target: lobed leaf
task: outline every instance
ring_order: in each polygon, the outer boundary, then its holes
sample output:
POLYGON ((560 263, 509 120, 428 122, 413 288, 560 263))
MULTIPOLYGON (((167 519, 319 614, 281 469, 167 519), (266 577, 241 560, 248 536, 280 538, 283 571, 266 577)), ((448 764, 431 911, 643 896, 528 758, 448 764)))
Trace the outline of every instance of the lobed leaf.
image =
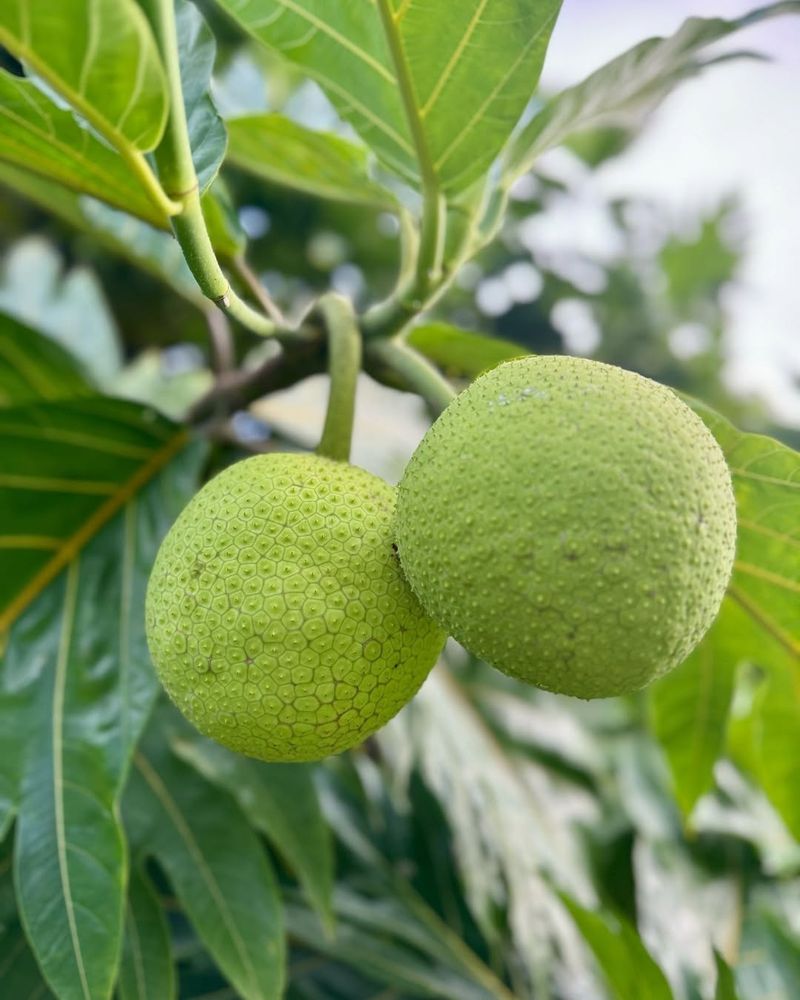
POLYGON ((167 107, 164 73, 156 46, 146 18, 134 0, 61 0, 56 5, 49 0, 5 0, 0 12, 0 42, 26 66, 43 79, 113 144, 143 152, 153 149, 159 141, 166 121, 167 107))
POLYGON ((391 193, 370 179, 368 171, 368 156, 363 148, 334 134, 311 130, 278 113, 266 113, 227 120, 229 139, 228 162, 264 180, 328 199, 392 210, 396 205, 391 193))
POLYGON ((423 176, 434 180, 446 194, 464 190, 487 170, 514 128, 536 85, 561 0, 466 0, 457 4, 436 0, 378 0, 373 4, 331 4, 321 0, 217 0, 247 33, 294 63, 324 88, 340 115, 352 124, 384 165, 416 184, 423 176))

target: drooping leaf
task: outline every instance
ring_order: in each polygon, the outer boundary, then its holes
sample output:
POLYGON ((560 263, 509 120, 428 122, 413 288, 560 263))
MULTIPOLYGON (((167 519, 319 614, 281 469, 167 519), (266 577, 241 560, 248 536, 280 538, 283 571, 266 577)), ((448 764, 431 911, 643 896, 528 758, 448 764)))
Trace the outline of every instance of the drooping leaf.
POLYGON ((614 1000, 673 1000, 673 994, 663 973, 649 953, 633 927, 621 918, 610 924, 599 914, 583 907, 569 897, 562 897, 565 904, 584 939, 591 949, 608 983, 614 1000))
POLYGON ((152 411, 138 405, 97 397, 29 405, 0 410, 0 549, 3 553, 4 572, 0 578, 0 633, 5 631, 31 601, 67 566, 89 540, 185 445, 185 433, 152 411))
POLYGON ((440 367, 450 376, 473 378, 505 361, 520 357, 528 353, 524 347, 507 340, 488 336, 472 331, 463 330, 449 324, 437 322, 426 324, 413 328, 407 338, 409 344, 440 367))
POLYGON ((161 214, 146 195, 123 159, 88 130, 77 122, 70 111, 58 107, 30 81, 17 78, 0 69, 0 160, 55 181, 74 191, 89 194, 154 224, 161 222, 161 214))
POLYGON ((763 19, 782 14, 800 12, 800 5, 793 0, 766 6, 732 20, 689 18, 674 35, 665 38, 657 37, 643 41, 599 69, 582 82, 554 96, 514 138, 503 156, 505 178, 509 181, 528 171, 538 157, 548 149, 560 145, 572 136, 591 129, 610 128, 629 130, 638 128, 674 87, 717 60, 698 56, 705 47, 763 19))
POLYGON ((0 313, 0 408, 12 406, 37 400, 54 400, 89 394, 93 391, 74 358, 55 342, 9 316, 0 313))
MULTIPOLYGON (((19 801, 14 861, 19 905, 25 932, 45 976, 60 998, 83 1000, 107 997, 115 980, 121 942, 127 855, 117 813, 117 801, 131 754, 159 686, 147 657, 143 625, 143 602, 148 572, 161 538, 197 476, 198 449, 188 449, 147 486, 142 480, 126 499, 126 508, 71 558, 66 569, 17 620, 8 639, 2 664, 0 696, 0 730, 17 738, 14 757, 3 763, 13 786, 12 765, 16 763, 19 801)), ((117 415, 133 422, 134 414, 123 409, 117 415)))
POLYGON ((124 938, 119 978, 117 987, 120 1000, 171 1000, 175 995, 175 976, 171 952, 169 932, 162 907, 153 887, 145 873, 134 866, 130 873, 125 918, 124 938))
POLYGON ((142 11, 134 0, 61 0, 57 5, 45 0, 5 0, 0 10, 0 43, 53 88, 82 116, 115 146, 141 153, 153 149, 159 140, 166 120, 167 101, 163 69, 150 28, 142 11))
POLYGON ((217 0, 245 31, 301 68, 324 88, 341 116, 351 122, 384 164, 415 183, 423 174, 435 178, 444 192, 462 191, 485 172, 512 131, 535 88, 561 0, 466 0, 457 4, 416 0, 378 0, 373 4, 333 4, 317 0, 217 0))
POLYGON ((136 852, 155 858, 166 872, 183 908, 220 969, 244 1000, 270 1000, 281 997, 284 978, 284 944, 280 898, 264 849, 233 798, 207 783, 195 770, 178 760, 168 747, 167 716, 160 712, 147 734, 142 751, 138 753, 124 801, 125 824, 136 852))
POLYGON ((332 918, 331 897, 333 886, 333 852, 330 831, 323 819, 313 781, 313 768, 307 765, 261 763, 230 752, 216 743, 196 738, 183 737, 175 742, 174 749, 180 758, 195 768, 207 779, 234 797, 254 828, 264 833, 295 872, 306 890, 310 900, 329 926, 332 918))
POLYGON ((331 133, 313 131, 280 114, 266 113, 227 120, 229 139, 228 162, 265 180, 324 198, 391 209, 396 206, 392 195, 369 177, 366 151, 357 145, 331 133))

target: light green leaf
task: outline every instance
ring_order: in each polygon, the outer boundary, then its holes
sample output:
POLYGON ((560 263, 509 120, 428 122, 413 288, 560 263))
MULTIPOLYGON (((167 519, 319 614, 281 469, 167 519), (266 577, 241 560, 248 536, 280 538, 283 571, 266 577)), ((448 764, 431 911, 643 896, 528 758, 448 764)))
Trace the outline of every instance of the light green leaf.
POLYGON ((124 803, 125 825, 136 851, 156 858, 165 871, 192 924, 220 968, 244 1000, 275 1000, 282 996, 284 977, 284 944, 280 899, 265 851, 234 800, 211 785, 173 755, 166 742, 167 715, 159 713, 136 760, 124 803))
POLYGON ((594 954, 610 988, 613 1000, 673 1000, 673 994, 662 971, 650 955, 633 927, 621 918, 611 924, 599 914, 583 907, 569 897, 561 897, 582 935, 594 954))
POLYGON ((59 108, 30 81, 14 77, 0 69, 0 160, 48 178, 75 191, 89 194, 154 224, 162 222, 162 215, 145 194, 134 175, 120 156, 75 120, 70 111, 59 108))
POLYGON ((330 3, 325 0, 217 0, 245 31, 301 68, 324 88, 341 116, 351 122, 385 165, 415 183, 425 175, 447 193, 463 190, 484 174, 515 126, 535 88, 561 0, 464 0, 456 4, 442 0, 378 0, 374 3, 330 3))
POLYGON ((742 632, 752 630, 752 624, 743 609, 727 598, 716 622, 701 644, 681 666, 655 683, 649 691, 653 731, 667 755, 677 800, 684 817, 688 817, 697 801, 712 786, 714 765, 724 748, 736 669, 746 654, 741 643, 742 632))
MULTIPOLYGON (((196 477, 198 454, 193 449, 176 458, 162 475, 128 499, 125 509, 71 559, 67 568, 21 616, 11 631, 3 659, 0 701, 0 731, 11 730, 20 742, 14 758, 22 773, 14 860, 19 907, 26 933, 48 983, 62 1000, 90 1000, 107 997, 116 977, 122 930, 127 854, 117 814, 117 800, 133 749, 159 686, 146 653, 143 619, 144 595, 148 572, 161 538, 196 477)), ((135 416, 116 403, 118 419, 135 416)))
POLYGON ((264 833, 298 876, 312 903, 328 926, 332 923, 331 896, 333 885, 333 850, 330 832, 323 819, 313 781, 313 766, 297 764, 268 764, 255 761, 230 752, 216 743, 186 736, 175 741, 174 750, 182 760, 191 765, 208 780, 223 789, 234 797, 254 828, 264 833))
POLYGON ((608 128, 637 129, 675 86, 718 60, 698 58, 698 53, 707 46, 741 29, 773 16, 800 12, 800 3, 790 0, 764 7, 732 20, 689 18, 674 35, 665 38, 657 37, 643 41, 602 67, 582 82, 554 96, 514 138, 504 154, 503 160, 506 183, 528 171, 539 156, 548 149, 562 144, 574 135, 591 129, 608 128))
POLYGON ((140 152, 150 151, 158 143, 165 124, 167 109, 164 75, 157 49, 145 16, 134 0, 60 0, 56 5, 49 0, 4 0, 0 13, 0 43, 58 92, 77 111, 116 147, 131 147, 140 152))
POLYGON ((119 979, 117 989, 121 1000, 171 1000, 175 995, 175 976, 171 953, 169 931, 161 905, 153 887, 146 875, 134 866, 130 873, 123 945, 119 979))
POLYGON ((52 400, 90 394, 93 390, 74 358, 58 344, 11 317, 0 313, 0 408, 38 400, 52 400))
POLYGON ((82 550, 84 546, 185 445, 186 433, 143 406, 97 397, 49 403, 40 403, 0 410, 0 541, 4 570, 0 578, 0 634, 82 550))
POLYGON ((526 348, 510 341, 464 330, 448 324, 439 322, 426 324, 413 328, 407 338, 409 344, 436 364, 449 376, 473 378, 505 361, 520 357, 529 353, 526 348))
POLYGON ((324 198, 391 209, 397 207, 390 193, 369 178, 367 152, 357 145, 333 134, 313 131, 277 113, 266 113, 227 120, 229 139, 228 162, 265 180, 324 198))
POLYGON ((800 664, 786 657, 784 662, 774 662, 757 696, 754 717, 753 731, 757 772, 757 776, 764 790, 795 838, 800 842, 800 797, 797 792, 800 787, 800 664))

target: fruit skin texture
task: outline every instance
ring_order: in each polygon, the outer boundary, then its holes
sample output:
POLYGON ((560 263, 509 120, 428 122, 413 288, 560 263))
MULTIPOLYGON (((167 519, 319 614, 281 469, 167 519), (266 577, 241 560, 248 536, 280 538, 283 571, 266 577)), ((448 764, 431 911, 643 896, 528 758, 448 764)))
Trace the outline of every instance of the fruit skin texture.
POLYGON ((293 761, 319 759, 355 746, 389 720, 416 693, 442 648, 446 636, 426 617, 404 579, 392 543, 391 529, 396 489, 357 467, 312 455, 278 454, 251 457, 226 469, 203 488, 185 508, 160 547, 148 586, 145 615, 149 648, 162 683, 177 706, 199 731, 236 751, 265 760, 293 761))
POLYGON ((403 569, 426 611, 472 652, 512 676, 556 692, 587 698, 604 697, 635 690, 679 664, 697 644, 716 616, 730 576, 735 549, 736 513, 729 472, 721 449, 700 419, 670 390, 640 376, 606 364, 573 357, 530 357, 506 363, 486 374, 461 393, 432 426, 411 459, 400 485, 395 532, 403 569))

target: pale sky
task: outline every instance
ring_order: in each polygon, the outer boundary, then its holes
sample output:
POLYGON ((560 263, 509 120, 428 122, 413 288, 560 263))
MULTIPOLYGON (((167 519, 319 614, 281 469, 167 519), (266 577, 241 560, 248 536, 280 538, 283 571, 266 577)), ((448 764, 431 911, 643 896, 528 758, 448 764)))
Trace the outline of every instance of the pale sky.
MULTIPOLYGON (((778 418, 800 427, 800 15, 777 18, 734 35, 720 46, 720 51, 738 48, 757 49, 773 57, 771 63, 744 61, 721 65, 682 85, 656 113, 649 129, 628 154, 605 167, 591 181, 602 195, 632 194, 657 198, 668 206, 677 223, 717 204, 724 196, 737 192, 743 201, 748 236, 740 283, 727 301, 729 361, 727 375, 731 386, 744 392, 758 391, 778 418)), ((688 15, 736 17, 759 4, 739 0, 566 0, 548 54, 542 82, 547 91, 572 84, 644 37, 672 33, 688 15)))

